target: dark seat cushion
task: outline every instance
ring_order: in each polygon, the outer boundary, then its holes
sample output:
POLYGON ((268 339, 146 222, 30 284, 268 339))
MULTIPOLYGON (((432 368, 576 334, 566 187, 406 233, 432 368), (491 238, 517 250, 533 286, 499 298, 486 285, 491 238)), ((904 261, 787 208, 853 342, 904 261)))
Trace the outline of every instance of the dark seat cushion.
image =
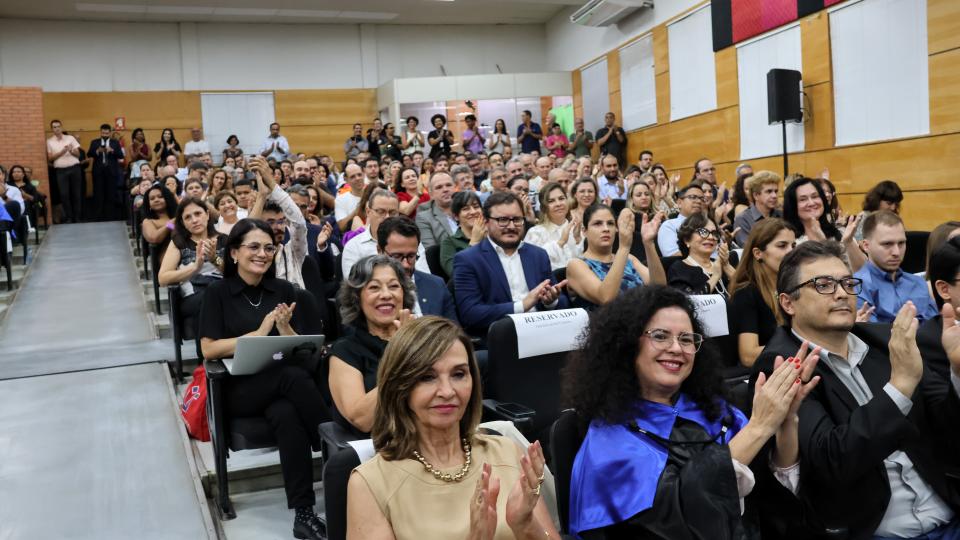
POLYGON ((272 428, 264 416, 257 417, 230 418, 227 431, 229 439, 229 449, 234 450, 255 449, 276 446, 276 441, 272 428))

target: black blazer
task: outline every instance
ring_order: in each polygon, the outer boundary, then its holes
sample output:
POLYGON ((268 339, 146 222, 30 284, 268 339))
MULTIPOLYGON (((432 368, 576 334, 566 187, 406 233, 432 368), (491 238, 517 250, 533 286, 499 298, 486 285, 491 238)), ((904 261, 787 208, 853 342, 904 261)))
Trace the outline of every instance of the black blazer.
POLYGON ((124 158, 122 149, 118 141, 111 139, 107 140, 108 145, 114 152, 106 154, 106 162, 104 165, 103 155, 96 152, 102 146, 102 139, 99 137, 91 141, 87 155, 92 161, 94 171, 106 168, 112 171, 119 172, 120 168, 119 161, 124 158))
POLYGON ((942 344, 942 315, 938 315, 921 323, 918 329, 917 336, 917 341, 924 363, 924 368, 928 369, 946 379, 950 380, 950 366, 948 358, 942 344))
MULTIPOLYGON (((847 538, 852 540, 871 539, 882 518, 890 498, 890 488, 883 460, 896 450, 902 450, 910 457, 920 475, 955 512, 960 512, 960 477, 956 474, 960 460, 960 400, 948 381, 926 370, 911 399, 914 404, 906 417, 882 388, 890 379, 891 371, 887 347, 890 337, 890 324, 867 323, 856 325, 852 332, 870 347, 859 368, 874 397, 861 407, 835 373, 822 362, 815 369, 821 380, 799 409, 799 440, 801 460, 800 496, 806 526, 817 532, 812 538, 847 538)), ((770 374, 777 354, 787 358, 797 351, 801 343, 787 327, 779 327, 755 363, 751 381, 751 386, 760 370, 770 374)))

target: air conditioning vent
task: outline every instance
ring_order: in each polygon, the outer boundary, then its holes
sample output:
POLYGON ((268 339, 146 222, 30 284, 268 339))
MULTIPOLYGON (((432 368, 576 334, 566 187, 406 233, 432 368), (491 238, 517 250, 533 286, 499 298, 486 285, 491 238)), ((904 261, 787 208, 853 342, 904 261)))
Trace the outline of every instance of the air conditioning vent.
POLYGON ((572 23, 587 26, 598 27, 614 25, 628 15, 640 9, 651 9, 655 6, 653 0, 590 0, 569 17, 572 23))

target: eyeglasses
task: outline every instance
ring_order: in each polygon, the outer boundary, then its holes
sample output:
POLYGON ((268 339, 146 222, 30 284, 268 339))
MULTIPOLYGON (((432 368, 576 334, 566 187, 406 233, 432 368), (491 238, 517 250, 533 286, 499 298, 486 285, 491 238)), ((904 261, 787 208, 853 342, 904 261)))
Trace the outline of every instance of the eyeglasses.
POLYGON ((262 249, 265 254, 269 256, 273 256, 277 252, 277 247, 273 244, 266 244, 253 243, 249 244, 241 244, 241 246, 245 248, 254 253, 259 253, 262 249))
POLYGON ((830 276, 816 276, 795 286, 785 292, 788 294, 793 293, 805 286, 812 284, 817 292, 824 295, 835 294, 838 283, 846 293, 854 295, 861 291, 863 280, 858 278, 851 277, 837 278, 830 276))
POLYGON ((407 262, 405 263, 411 264, 415 263, 419 258, 419 253, 409 253, 405 254, 401 253, 385 253, 386 255, 395 260, 402 263, 407 262))
POLYGON ((705 228, 700 228, 696 230, 701 238, 705 239, 711 236, 717 239, 721 239, 721 233, 717 229, 712 230, 705 228))
POLYGON ((683 199, 687 199, 693 201, 708 202, 710 197, 704 196, 688 195, 684 195, 683 199))
POLYGON ((494 222, 501 228, 505 228, 509 225, 512 225, 516 227, 520 227, 524 225, 525 221, 524 217, 491 217, 490 220, 494 222))
POLYGON ((275 220, 269 219, 265 221, 270 227, 281 226, 285 226, 286 224, 286 220, 284 219, 277 219, 275 220))
POLYGON ((690 332, 685 332, 675 335, 663 329, 655 329, 644 332, 644 336, 648 337, 656 348, 660 350, 668 350, 673 344, 675 340, 684 352, 694 353, 698 351, 702 345, 704 339, 702 335, 690 332))
POLYGON ((370 211, 380 217, 395 217, 399 215, 399 212, 396 210, 389 210, 383 209, 371 208, 370 211))

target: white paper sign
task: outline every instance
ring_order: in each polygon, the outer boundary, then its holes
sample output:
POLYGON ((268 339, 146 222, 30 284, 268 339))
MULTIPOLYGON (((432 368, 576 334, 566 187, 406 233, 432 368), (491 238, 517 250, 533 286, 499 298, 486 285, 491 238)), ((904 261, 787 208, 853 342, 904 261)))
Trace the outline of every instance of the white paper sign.
POLYGON ((361 464, 374 457, 375 453, 376 453, 371 439, 361 439, 363 440, 348 441, 348 443, 356 452, 361 462, 361 464))
POLYGON ((724 336, 729 334, 726 304, 722 295, 716 294, 711 295, 689 295, 695 306, 698 318, 703 326, 706 337, 724 336))
POLYGON ((589 323, 589 317, 585 309, 580 308, 526 313, 508 315, 513 319, 517 334, 518 354, 519 358, 525 358, 573 350, 577 348, 579 336, 589 323))

